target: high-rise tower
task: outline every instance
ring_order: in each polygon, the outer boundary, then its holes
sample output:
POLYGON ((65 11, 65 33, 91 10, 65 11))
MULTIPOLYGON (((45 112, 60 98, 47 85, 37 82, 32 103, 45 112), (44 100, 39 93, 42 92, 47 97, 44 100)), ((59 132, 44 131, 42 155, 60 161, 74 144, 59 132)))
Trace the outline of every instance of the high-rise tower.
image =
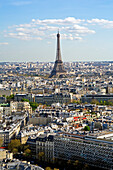
POLYGON ((57 77, 62 76, 66 74, 65 68, 64 70, 63 62, 61 58, 60 44, 60 35, 58 31, 57 38, 57 48, 56 59, 53 70, 52 71, 50 76, 49 77, 55 76, 59 76, 57 77))

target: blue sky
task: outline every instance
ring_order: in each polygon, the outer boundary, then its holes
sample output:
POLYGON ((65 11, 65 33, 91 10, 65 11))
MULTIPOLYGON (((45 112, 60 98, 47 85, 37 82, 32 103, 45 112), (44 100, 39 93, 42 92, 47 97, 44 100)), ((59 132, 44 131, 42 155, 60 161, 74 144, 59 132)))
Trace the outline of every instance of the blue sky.
POLYGON ((90 61, 113 60, 113 51, 112 53, 113 45, 113 0, 50 0, 0 0, 0 61, 27 61, 54 61, 56 56, 56 35, 59 28, 61 36, 61 52, 63 61, 90 61))

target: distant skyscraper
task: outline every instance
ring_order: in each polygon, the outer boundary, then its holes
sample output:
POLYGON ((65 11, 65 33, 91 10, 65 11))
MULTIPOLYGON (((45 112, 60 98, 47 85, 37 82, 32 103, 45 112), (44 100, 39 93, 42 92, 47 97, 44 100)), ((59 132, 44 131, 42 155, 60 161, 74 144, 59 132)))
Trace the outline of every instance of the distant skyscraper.
POLYGON ((58 31, 57 38, 57 50, 56 59, 53 70, 52 71, 50 77, 49 75, 50 78, 54 76, 57 77, 55 76, 59 77, 63 77, 66 73, 65 68, 64 70, 63 62, 61 58, 60 44, 60 35, 58 31))

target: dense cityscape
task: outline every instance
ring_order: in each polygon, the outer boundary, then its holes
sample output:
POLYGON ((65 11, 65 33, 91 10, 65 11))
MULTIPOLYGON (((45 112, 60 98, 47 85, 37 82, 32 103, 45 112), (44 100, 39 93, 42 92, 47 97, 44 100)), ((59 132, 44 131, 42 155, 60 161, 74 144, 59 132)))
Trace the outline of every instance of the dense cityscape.
POLYGON ((113 52, 113 39, 111 35, 113 35, 113 1, 109 0, 90 0, 72 0, 68 1, 64 0, 4 0, 0 2, 0 170, 96 170, 113 170, 113 52))
POLYGON ((57 37, 57 54, 55 63, 49 62, 4 62, 0 63, 0 143, 1 147, 0 151, 1 169, 17 169, 21 168, 36 169, 44 169, 48 170, 53 169, 91 169, 95 168, 102 169, 113 169, 113 62, 63 62, 61 56, 59 43, 60 39, 60 35, 58 32, 57 37))

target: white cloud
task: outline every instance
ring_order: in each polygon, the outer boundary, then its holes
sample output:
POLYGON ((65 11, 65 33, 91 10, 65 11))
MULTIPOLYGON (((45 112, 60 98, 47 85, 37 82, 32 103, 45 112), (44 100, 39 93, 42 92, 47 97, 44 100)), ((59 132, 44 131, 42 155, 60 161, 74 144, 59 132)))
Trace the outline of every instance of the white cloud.
POLYGON ((13 1, 11 4, 15 6, 19 6, 28 5, 32 3, 32 1, 29 1, 25 0, 27 1, 23 1, 19 0, 21 1, 13 1))
POLYGON ((8 42, 0 42, 0 45, 8 45, 8 42))
POLYGON ((83 33, 93 34, 96 32, 93 30, 91 30, 86 27, 78 25, 74 25, 71 27, 65 27, 65 29, 72 33, 73 32, 80 33, 85 34, 83 33))
POLYGON ((56 25, 63 25, 74 24, 78 24, 85 21, 86 20, 77 19, 73 17, 68 17, 64 19, 48 19, 42 20, 36 19, 38 20, 32 19, 32 22, 36 23, 34 24, 43 25, 53 24, 56 25))
MULTIPOLYGON (((82 37, 78 36, 77 37, 75 33, 75 35, 71 34, 61 34, 61 39, 74 40, 82 40, 82 37)), ((55 34, 50 34, 50 38, 53 39, 57 38, 56 37, 56 34, 54 33, 55 34)))
POLYGON ((83 24, 87 21, 81 19, 77 19, 73 17, 68 17, 64 19, 46 19, 42 20, 36 19, 31 19, 33 20, 29 23, 22 24, 18 25, 15 25, 8 27, 8 31, 6 36, 9 37, 15 38, 23 40, 29 40, 36 39, 40 40, 45 39, 55 39, 56 37, 56 33, 59 29, 63 39, 74 40, 82 40, 81 36, 85 35, 84 36, 84 37, 88 35, 89 34, 93 34, 96 32, 93 30, 91 30, 83 24))
POLYGON ((10 33, 7 35, 5 36, 8 37, 24 40, 32 40, 34 39, 39 40, 43 40, 41 39, 43 38, 39 37, 34 36, 34 37, 29 34, 24 33, 20 32, 16 33, 10 33))
POLYGON ((95 18, 97 19, 88 20, 86 21, 90 24, 95 25, 97 24, 103 26, 105 28, 113 28, 113 21, 105 20, 106 19, 101 19, 95 18))

